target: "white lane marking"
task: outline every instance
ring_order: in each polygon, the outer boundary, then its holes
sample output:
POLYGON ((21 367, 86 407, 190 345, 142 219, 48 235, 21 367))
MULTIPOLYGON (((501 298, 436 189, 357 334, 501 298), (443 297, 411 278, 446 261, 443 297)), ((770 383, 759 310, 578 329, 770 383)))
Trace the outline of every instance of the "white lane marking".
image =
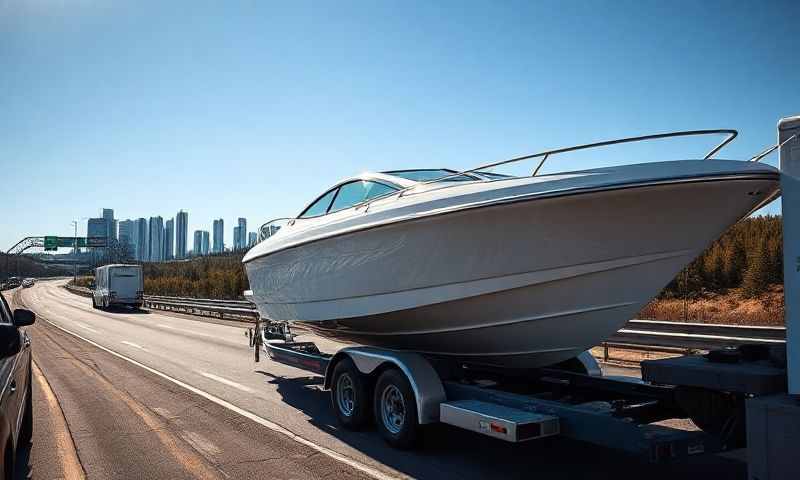
POLYGON ((249 419, 271 430, 284 435, 297 442, 332 458, 379 480, 393 480, 397 478, 410 478, 402 474, 390 475, 377 469, 350 458, 331 449, 314 443, 273 422, 241 408, 229 402, 197 388, 112 350, 43 318, 45 322, 102 350, 186 389, 212 402, 249 419))
POLYGON ((232 387, 248 393, 254 393, 254 390, 248 387, 238 383, 216 375, 207 372, 199 371, 195 371, 200 375, 218 382, 232 387))
POLYGON ((220 337, 220 335, 215 335, 196 331, 188 327, 184 328, 177 327, 165 324, 156 324, 156 326, 166 329, 183 332, 187 335, 204 337, 207 338, 211 338, 219 342, 222 342, 238 346, 242 346, 242 342, 238 341, 238 342, 228 340, 220 337))
POLYGON ((98 331, 92 328, 87 325, 77 322, 76 321, 76 325, 81 328, 92 332, 94 333, 98 333, 98 331))
POLYGON ((142 346, 132 342, 126 341, 121 341, 122 344, 125 344, 135 348, 145 350, 142 346))
POLYGON ((183 331, 189 333, 187 334, 212 338, 219 338, 219 336, 194 331, 188 328, 180 328, 165 324, 157 324, 157 326, 163 328, 178 331, 183 331))

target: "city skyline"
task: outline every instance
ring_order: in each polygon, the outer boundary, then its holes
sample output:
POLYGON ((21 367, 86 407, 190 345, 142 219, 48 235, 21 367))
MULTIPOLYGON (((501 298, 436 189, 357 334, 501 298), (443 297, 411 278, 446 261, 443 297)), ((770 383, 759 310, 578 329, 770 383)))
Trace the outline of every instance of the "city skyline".
POLYGON ((235 244, 226 249, 224 242, 224 218, 213 219, 211 230, 194 229, 190 249, 183 247, 185 254, 179 256, 182 231, 188 224, 189 211, 179 210, 175 216, 171 218, 158 215, 136 219, 117 219, 114 215, 114 209, 102 208, 102 217, 86 217, 86 236, 105 236, 111 240, 118 240, 120 245, 128 245, 132 261, 161 262, 201 255, 249 248, 257 243, 258 232, 247 232, 247 218, 237 216, 237 224, 233 229, 235 244), (238 234, 242 230, 245 234, 238 234), (213 249, 211 241, 213 235, 213 249))

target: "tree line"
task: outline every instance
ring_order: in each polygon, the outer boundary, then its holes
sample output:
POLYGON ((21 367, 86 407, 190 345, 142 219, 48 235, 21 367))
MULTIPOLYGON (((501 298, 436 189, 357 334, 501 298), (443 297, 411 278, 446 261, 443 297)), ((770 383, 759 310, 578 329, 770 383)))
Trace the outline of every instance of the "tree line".
POLYGON ((783 241, 781 217, 769 215, 744 219, 731 227, 696 259, 683 270, 662 292, 661 296, 666 298, 680 296, 697 297, 707 292, 723 293, 730 289, 740 289, 744 296, 754 298, 765 292, 771 284, 783 284, 783 241))
POLYGON ((249 285, 242 262, 243 252, 232 252, 223 254, 206 256, 184 261, 180 261, 161 263, 144 263, 143 268, 145 293, 151 295, 160 295, 202 298, 235 299, 240 298, 245 290, 249 289, 249 285))

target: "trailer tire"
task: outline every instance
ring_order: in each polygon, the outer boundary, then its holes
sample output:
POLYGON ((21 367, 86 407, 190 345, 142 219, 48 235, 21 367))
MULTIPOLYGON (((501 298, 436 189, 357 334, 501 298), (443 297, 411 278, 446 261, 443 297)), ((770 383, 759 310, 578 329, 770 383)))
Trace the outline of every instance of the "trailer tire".
POLYGON ((335 365, 332 377, 331 398, 332 406, 340 425, 349 430, 358 430, 364 427, 370 419, 370 394, 366 377, 359 372, 350 358, 344 358, 335 365))
POLYGON ((404 373, 396 369, 392 368, 383 372, 378 379, 375 387, 373 408, 376 425, 381 435, 390 446, 401 449, 411 449, 416 444, 420 427, 418 420, 416 401, 415 395, 409 382, 404 373))

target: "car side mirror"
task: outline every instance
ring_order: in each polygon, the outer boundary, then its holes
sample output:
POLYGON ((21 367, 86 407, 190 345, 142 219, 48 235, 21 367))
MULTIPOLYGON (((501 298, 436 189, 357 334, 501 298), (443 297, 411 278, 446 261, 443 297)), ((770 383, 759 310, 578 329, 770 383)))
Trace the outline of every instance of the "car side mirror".
POLYGON ((16 309, 13 313, 13 326, 17 327, 29 326, 35 323, 35 314, 29 310, 23 309, 16 309))
POLYGON ((22 343, 20 338, 20 334, 15 325, 7 324, 0 324, 0 359, 4 359, 17 354, 22 350, 22 343))

